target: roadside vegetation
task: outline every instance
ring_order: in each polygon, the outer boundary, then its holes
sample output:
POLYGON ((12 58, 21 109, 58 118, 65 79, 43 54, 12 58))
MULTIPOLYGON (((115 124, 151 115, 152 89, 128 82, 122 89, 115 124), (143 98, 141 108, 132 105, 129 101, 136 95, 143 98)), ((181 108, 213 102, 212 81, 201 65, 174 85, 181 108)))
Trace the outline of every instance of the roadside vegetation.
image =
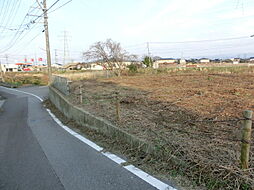
POLYGON ((46 74, 42 73, 33 73, 35 72, 27 73, 23 73, 7 72, 4 77, 5 81, 5 85, 13 87, 17 87, 33 85, 39 85, 39 86, 43 85, 47 85, 48 83, 48 78, 46 74))

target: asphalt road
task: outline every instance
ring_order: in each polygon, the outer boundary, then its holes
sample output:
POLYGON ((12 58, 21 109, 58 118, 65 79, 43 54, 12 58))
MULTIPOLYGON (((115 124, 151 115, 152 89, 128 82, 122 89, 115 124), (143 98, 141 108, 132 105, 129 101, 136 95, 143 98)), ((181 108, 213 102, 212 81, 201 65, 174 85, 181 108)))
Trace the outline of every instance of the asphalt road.
MULTIPOLYGON (((114 162, 99 152, 93 149, 65 131, 51 118, 39 100, 32 96, 0 87, 0 94, 7 99, 3 106, 4 111, 0 113, 0 190, 15 190, 60 190, 64 189, 71 190, 143 190, 157 189, 152 186, 114 162)), ((48 88, 29 87, 29 88, 18 89, 35 94, 43 98, 47 96, 48 88)))

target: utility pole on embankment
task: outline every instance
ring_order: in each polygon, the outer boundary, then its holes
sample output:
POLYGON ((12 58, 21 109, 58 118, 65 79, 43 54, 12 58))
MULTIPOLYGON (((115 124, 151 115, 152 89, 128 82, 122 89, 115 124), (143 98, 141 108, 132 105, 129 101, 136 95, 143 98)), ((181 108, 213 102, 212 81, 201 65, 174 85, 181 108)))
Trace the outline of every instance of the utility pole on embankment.
POLYGON ((1 62, 0 60, 0 76, 2 81, 0 82, 5 82, 4 75, 1 62))
POLYGON ((49 83, 51 83, 52 79, 52 73, 51 60, 50 45, 49 40, 48 21, 47 10, 48 12, 47 7, 47 5, 46 0, 43 0, 43 5, 44 21, 44 26, 45 34, 46 44, 47 60, 48 71, 49 83))
POLYGON ((47 61, 48 73, 49 80, 49 84, 51 83, 52 79, 52 74, 51 59, 50 46, 49 39, 48 20, 48 16, 47 1, 45 0, 43 0, 43 7, 38 0, 36 0, 39 6, 42 10, 43 11, 44 23, 44 28, 46 44, 47 61))

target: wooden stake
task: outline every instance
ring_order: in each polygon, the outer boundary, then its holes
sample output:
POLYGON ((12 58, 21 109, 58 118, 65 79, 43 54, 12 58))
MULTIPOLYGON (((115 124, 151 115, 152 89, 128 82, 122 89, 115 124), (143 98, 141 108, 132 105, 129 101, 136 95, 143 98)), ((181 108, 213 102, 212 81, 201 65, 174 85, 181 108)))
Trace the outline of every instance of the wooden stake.
POLYGON ((241 168, 244 169, 248 169, 249 167, 249 162, 250 150, 251 136, 252 120, 252 116, 253 112, 248 110, 247 110, 243 112, 244 119, 245 119, 243 123, 242 139, 241 152, 241 158, 240 156, 241 164, 241 168))
POLYGON ((116 92, 116 115, 117 121, 120 121, 120 105, 119 94, 120 93, 116 92))
POLYGON ((80 92, 80 102, 82 105, 83 101, 82 90, 82 88, 81 84, 79 88, 80 92))

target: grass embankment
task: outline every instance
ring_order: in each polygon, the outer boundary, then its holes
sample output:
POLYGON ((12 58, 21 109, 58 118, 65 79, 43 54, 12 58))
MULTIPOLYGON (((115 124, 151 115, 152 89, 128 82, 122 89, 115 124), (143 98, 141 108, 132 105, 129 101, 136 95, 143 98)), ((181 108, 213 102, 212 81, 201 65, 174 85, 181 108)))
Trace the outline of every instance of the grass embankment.
MULTIPOLYGON (((241 117, 242 111, 246 109, 254 109, 254 82, 253 67, 238 67, 236 68, 196 68, 176 70, 172 69, 156 70, 141 70, 138 74, 131 76, 116 77, 105 79, 74 81, 71 87, 70 101, 94 114, 102 117, 110 121, 120 128, 136 136, 154 144, 162 154, 156 156, 148 155, 137 150, 135 154, 138 164, 141 168, 144 165, 150 165, 156 172, 166 176, 170 173, 172 175, 183 175, 193 180, 199 185, 205 184, 208 189, 254 189, 254 156, 253 158, 254 147, 252 146, 249 170, 244 171, 239 168, 239 159, 241 134, 241 127, 240 122, 234 121, 241 117), (119 92, 121 116, 120 122, 116 120, 115 109, 115 92, 119 92), (80 85, 83 89, 83 105, 79 104, 79 89, 80 85), (178 163, 174 160, 182 160, 178 163), (213 122, 218 120, 222 122, 213 122)), ((252 145, 254 141, 254 138, 252 138, 252 145)))
POLYGON ((29 73, 25 73, 17 72, 19 73, 11 72, 7 72, 4 77, 6 83, 11 86, 16 87, 26 86, 31 85, 47 85, 48 83, 48 78, 46 74, 40 73, 32 73, 34 72, 29 73))

